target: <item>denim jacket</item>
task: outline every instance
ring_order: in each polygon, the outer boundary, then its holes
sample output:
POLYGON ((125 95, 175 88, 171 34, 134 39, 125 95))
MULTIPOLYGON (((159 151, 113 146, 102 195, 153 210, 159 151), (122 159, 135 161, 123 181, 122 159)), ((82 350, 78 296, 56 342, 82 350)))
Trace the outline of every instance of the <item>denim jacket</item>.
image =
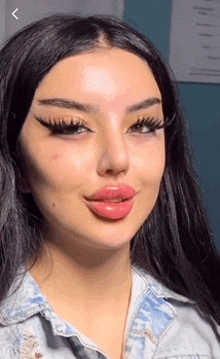
MULTIPOLYGON (((133 266, 132 270, 133 276, 132 296, 126 325, 125 354, 124 359, 220 359, 220 346, 210 325, 204 321, 195 309, 195 305, 191 300, 168 289, 157 281, 142 269, 133 266)), ((16 282, 11 288, 9 297, 2 304, 0 308, 0 359, 109 359, 107 355, 91 340, 80 332, 72 325, 65 321, 56 314, 46 299, 35 281, 30 274, 26 273, 19 289, 15 290, 16 282)))

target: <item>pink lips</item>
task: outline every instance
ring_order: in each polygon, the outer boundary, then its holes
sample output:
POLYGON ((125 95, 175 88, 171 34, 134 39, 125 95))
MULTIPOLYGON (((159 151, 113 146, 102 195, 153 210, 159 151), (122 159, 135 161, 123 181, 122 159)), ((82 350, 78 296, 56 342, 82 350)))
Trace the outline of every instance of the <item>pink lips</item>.
POLYGON ((85 197, 88 203, 87 204, 90 209, 97 214, 103 217, 111 219, 121 219, 126 217, 131 211, 133 207, 133 202, 132 200, 136 193, 134 189, 130 186, 121 184, 122 185, 108 185, 102 188, 89 197, 85 197), (114 199, 117 203, 113 203, 114 199))

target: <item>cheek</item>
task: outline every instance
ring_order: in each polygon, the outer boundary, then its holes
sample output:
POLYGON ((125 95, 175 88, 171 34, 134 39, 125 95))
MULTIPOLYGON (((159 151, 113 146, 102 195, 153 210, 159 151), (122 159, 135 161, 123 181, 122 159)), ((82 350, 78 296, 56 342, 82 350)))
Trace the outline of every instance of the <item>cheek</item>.
POLYGON ((155 201, 158 195, 162 178, 164 173, 165 167, 165 151, 164 144, 162 143, 157 146, 150 148, 146 149, 146 151, 139 156, 134 159, 134 161, 136 168, 136 172, 138 173, 141 180, 141 184, 143 188, 148 199, 155 201))
POLYGON ((30 184, 33 192, 38 193, 39 191, 43 192, 51 190, 56 191, 66 191, 70 188, 79 186, 85 180, 90 169, 92 156, 90 151, 76 153, 67 149, 61 151, 52 148, 48 149, 38 147, 38 149, 29 149, 26 153, 27 172, 30 184))

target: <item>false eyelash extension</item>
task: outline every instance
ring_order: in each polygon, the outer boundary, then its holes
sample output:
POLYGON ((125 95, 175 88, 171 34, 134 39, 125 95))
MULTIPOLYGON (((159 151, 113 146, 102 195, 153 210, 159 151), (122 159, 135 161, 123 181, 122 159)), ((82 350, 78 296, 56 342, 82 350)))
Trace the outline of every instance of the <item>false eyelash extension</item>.
POLYGON ((163 127, 167 127, 171 125, 175 119, 176 118, 176 114, 175 112, 171 118, 167 117, 164 122, 165 126, 163 127))
MULTIPOLYGON (((81 127, 86 129, 91 132, 92 132, 87 126, 87 124, 82 120, 74 120, 72 117, 68 123, 64 120, 64 118, 53 119, 53 121, 49 116, 49 120, 45 120, 41 117, 34 115, 33 116, 34 118, 45 127, 49 129, 53 134, 72 134, 77 127, 81 127)), ((131 126, 131 128, 140 125, 145 125, 149 128, 149 132, 152 132, 160 129, 165 128, 170 125, 173 121, 175 117, 175 113, 174 115, 171 119, 167 117, 163 123, 161 120, 157 120, 153 117, 147 117, 139 118, 136 122, 136 123, 131 126)))
POLYGON ((170 119, 168 118, 167 117, 163 123, 162 120, 157 120, 153 117, 144 117, 141 119, 139 118, 135 124, 131 127, 136 126, 142 124, 147 126, 149 128, 149 132, 151 132, 164 128, 168 127, 173 121, 175 117, 175 115, 170 119))
POLYGON ((163 124, 161 120, 157 120, 154 118, 148 117, 144 117, 141 119, 139 118, 135 124, 131 126, 131 128, 140 125, 144 125, 149 128, 150 131, 152 131, 160 129, 164 127, 164 122, 163 124))
POLYGON ((49 129, 53 134, 69 134, 78 127, 82 127, 87 129, 89 130, 86 124, 83 120, 74 120, 72 117, 67 123, 64 119, 64 118, 53 119, 53 121, 49 116, 49 120, 45 120, 41 117, 34 115, 34 118, 45 127, 49 129))

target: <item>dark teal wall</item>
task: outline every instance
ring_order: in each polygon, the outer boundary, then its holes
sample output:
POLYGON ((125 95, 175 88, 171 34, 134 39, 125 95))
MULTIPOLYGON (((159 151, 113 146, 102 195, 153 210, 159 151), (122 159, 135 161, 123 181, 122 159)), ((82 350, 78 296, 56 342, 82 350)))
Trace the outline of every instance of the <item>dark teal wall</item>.
MULTIPOLYGON (((180 94, 187 116, 190 128, 190 134, 195 161, 201 184, 203 188, 209 219, 217 248, 220 249, 220 85, 201 84, 191 83, 179 83, 178 85, 180 94)), ((169 52, 169 38, 171 11, 172 0, 125 0, 125 21, 149 37, 158 48, 166 60, 168 60, 169 52)))

